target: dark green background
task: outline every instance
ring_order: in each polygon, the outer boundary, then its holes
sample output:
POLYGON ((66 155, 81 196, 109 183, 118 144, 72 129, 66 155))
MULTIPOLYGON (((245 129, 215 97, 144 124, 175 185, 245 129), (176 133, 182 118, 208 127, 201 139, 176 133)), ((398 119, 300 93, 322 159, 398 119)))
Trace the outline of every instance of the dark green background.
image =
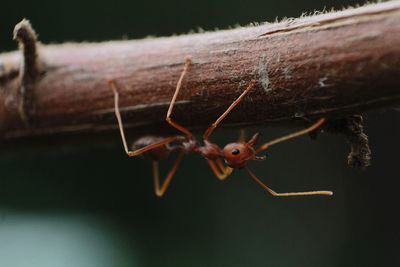
MULTIPOLYGON (((124 155, 117 131, 101 144, 62 145, 52 139, 38 139, 33 146, 16 142, 15 147, 3 149, 0 158, 0 266, 209 266, 394 266, 399 263, 398 255, 400 236, 398 214, 399 158, 400 114, 395 108, 369 112, 365 118, 373 152, 373 165, 365 171, 353 170, 346 165, 348 147, 341 136, 323 134, 315 142, 306 137, 270 148, 267 161, 251 163, 251 169, 276 191, 333 190, 336 194, 331 198, 317 197, 282 199, 274 199, 249 179, 244 171, 237 171, 227 181, 221 182, 215 179, 204 160, 191 155, 185 160, 165 198, 159 200, 153 195, 149 162, 139 159, 129 159, 124 155)), ((84 2, 73 1, 1 1, 0 51, 14 50, 16 46, 11 38, 13 26, 24 17, 29 18, 44 43, 60 43, 66 41, 94 41, 185 33, 199 26, 207 30, 258 21, 274 21, 276 17, 295 17, 304 12, 334 7, 339 8, 362 1, 263 1, 259 0, 237 1, 103 1, 84 2)), ((237 138, 238 130, 217 130, 216 139, 222 145, 237 138)), ((284 128, 264 128, 248 129, 263 132, 263 141, 289 132, 284 128)))

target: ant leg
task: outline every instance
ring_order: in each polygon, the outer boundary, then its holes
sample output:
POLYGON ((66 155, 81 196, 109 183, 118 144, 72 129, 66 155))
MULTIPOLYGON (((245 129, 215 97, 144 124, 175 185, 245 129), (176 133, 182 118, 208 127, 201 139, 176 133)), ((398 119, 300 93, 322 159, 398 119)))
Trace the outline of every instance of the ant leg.
POLYGON ((155 148, 165 145, 174 141, 179 141, 183 138, 179 136, 175 136, 169 137, 157 143, 153 144, 147 146, 134 151, 130 151, 128 148, 126 140, 121 117, 119 107, 119 94, 116 87, 115 83, 113 80, 109 80, 108 82, 113 91, 114 95, 115 115, 117 119, 119 127, 121 137, 125 152, 130 157, 135 157, 155 148))
POLYGON ((188 57, 185 57, 185 63, 184 68, 179 79, 176 87, 175 92, 171 101, 168 111, 167 110, 166 120, 171 126, 184 133, 189 139, 193 139, 194 138, 192 133, 187 129, 181 125, 173 121, 172 122, 171 116, 175 102, 180 90, 182 83, 184 77, 191 62, 190 56, 186 56, 188 57))
POLYGON ((265 150, 271 146, 281 142, 289 140, 299 136, 304 135, 313 131, 320 127, 326 120, 324 119, 326 118, 321 118, 315 123, 309 127, 305 129, 276 139, 266 143, 261 146, 256 150, 256 154, 264 150, 265 150))
POLYGON ((229 175, 232 173, 233 169, 228 166, 226 166, 222 163, 221 159, 218 158, 216 161, 217 165, 223 173, 225 173, 229 175))
POLYGON ((225 117, 241 102, 244 97, 249 91, 251 89, 252 89, 256 81, 255 80, 251 80, 248 86, 242 93, 227 109, 204 133, 203 138, 204 140, 208 140, 209 136, 211 135, 214 130, 225 117))
POLYGON ((154 190, 157 197, 162 197, 165 193, 172 179, 175 174, 180 163, 183 157, 184 153, 185 152, 181 151, 178 156, 176 160, 160 188, 159 175, 159 166, 158 161, 152 161, 153 174, 154 190))
MULTIPOLYGON (((218 170, 218 168, 212 160, 207 159, 207 161, 210 167, 214 173, 216 177, 220 180, 224 180, 232 173, 233 169, 229 167, 223 168, 225 169, 218 170)), ((220 162, 219 164, 218 161, 217 162, 218 165, 221 169, 221 165, 219 165, 223 163, 220 162)))
POLYGON ((239 133, 239 137, 237 142, 240 143, 245 143, 246 141, 246 135, 247 137, 246 129, 242 128, 241 128, 239 133))
POLYGON ((260 181, 246 166, 246 169, 251 178, 262 187, 266 190, 272 195, 278 197, 300 196, 320 195, 329 196, 333 195, 333 192, 331 191, 316 191, 302 192, 282 193, 278 193, 273 190, 260 181))

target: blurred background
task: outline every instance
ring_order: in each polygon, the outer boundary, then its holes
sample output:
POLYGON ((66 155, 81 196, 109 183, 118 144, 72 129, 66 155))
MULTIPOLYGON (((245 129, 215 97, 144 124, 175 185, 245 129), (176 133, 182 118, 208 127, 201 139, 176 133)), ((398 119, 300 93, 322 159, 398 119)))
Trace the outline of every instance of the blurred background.
MULTIPOLYGON (((323 134, 315 142, 305 137, 269 149, 268 161, 251 163, 250 167, 261 179, 278 192, 314 190, 334 190, 334 197, 308 197, 284 199, 274 199, 248 178, 244 171, 237 171, 224 182, 216 180, 205 161, 193 155, 185 159, 165 197, 160 200, 153 195, 150 162, 140 159, 129 159, 124 154, 117 131, 99 144, 64 144, 47 139, 38 139, 35 144, 21 143, 0 153, 0 266, 12 267, 81 266, 368 266, 399 266, 400 232, 398 214, 399 159, 400 113, 395 107, 364 114, 373 154, 372 166, 365 171, 353 170, 345 164, 349 148, 342 136, 323 134)), ((148 2, 123 0, 86 2, 74 0, 66 1, 1 1, 0 52, 17 49, 12 39, 12 29, 24 17, 29 18, 43 43, 61 43, 67 41, 95 41, 186 33, 199 27, 208 30, 253 22, 273 21, 277 18, 298 17, 304 12, 363 4, 365 1, 330 1, 308 0, 299 1, 223 0, 181 1, 177 0, 148 2)), ((294 130, 283 128, 260 127, 248 129, 249 134, 261 130, 266 141, 294 130)), ((239 129, 217 130, 216 139, 221 146, 237 138, 239 129)))

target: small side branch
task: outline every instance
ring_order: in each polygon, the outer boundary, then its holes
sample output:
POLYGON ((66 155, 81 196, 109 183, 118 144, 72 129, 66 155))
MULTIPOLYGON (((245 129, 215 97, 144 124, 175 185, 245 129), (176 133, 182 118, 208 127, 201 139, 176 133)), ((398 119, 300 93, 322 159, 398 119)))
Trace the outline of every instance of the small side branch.
POLYGON ((37 36, 31 25, 29 21, 24 19, 16 25, 14 29, 14 39, 18 42, 21 49, 23 53, 23 61, 21 62, 20 73, 19 73, 21 82, 19 94, 20 99, 19 104, 18 110, 22 120, 26 123, 28 123, 28 113, 31 107, 31 100, 33 93, 32 91, 35 84, 38 80, 41 74, 41 70, 39 58, 38 54, 37 41, 37 36))
MULTIPOLYGON (((41 46, 39 59, 37 50, 36 35, 26 20, 16 26, 15 37, 23 48, 23 57, 17 52, 0 54, 0 130, 4 141, 8 139, 51 134, 97 132, 118 128, 114 116, 113 95, 107 81, 113 79, 120 87, 120 106, 127 128, 133 130, 137 135, 170 133, 171 129, 165 122, 164 118, 183 67, 185 56, 191 56, 192 63, 182 83, 182 88, 175 104, 174 120, 192 130, 206 129, 240 94, 244 85, 254 79, 256 85, 224 122, 224 126, 242 126, 292 120, 301 117, 327 118, 346 117, 372 108, 383 107, 400 103, 400 1, 393 1, 271 24, 264 24, 221 31, 151 39, 94 43, 75 43, 41 46), (17 92, 23 98, 19 102, 17 92)), ((354 132, 361 132, 356 139, 351 158, 352 165, 367 165, 367 156, 361 159, 356 155, 369 154, 356 152, 367 148, 360 128, 354 132)))

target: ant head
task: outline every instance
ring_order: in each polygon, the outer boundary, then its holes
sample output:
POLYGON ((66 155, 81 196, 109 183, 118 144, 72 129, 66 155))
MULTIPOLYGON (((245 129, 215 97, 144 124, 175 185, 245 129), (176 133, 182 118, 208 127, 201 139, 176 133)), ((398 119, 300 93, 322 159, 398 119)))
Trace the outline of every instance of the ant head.
POLYGON ((256 133, 247 143, 230 143, 225 146, 223 150, 223 156, 228 166, 232 168, 240 168, 244 167, 249 160, 256 160, 261 159, 255 155, 255 151, 253 147, 256 143, 260 134, 256 133))

